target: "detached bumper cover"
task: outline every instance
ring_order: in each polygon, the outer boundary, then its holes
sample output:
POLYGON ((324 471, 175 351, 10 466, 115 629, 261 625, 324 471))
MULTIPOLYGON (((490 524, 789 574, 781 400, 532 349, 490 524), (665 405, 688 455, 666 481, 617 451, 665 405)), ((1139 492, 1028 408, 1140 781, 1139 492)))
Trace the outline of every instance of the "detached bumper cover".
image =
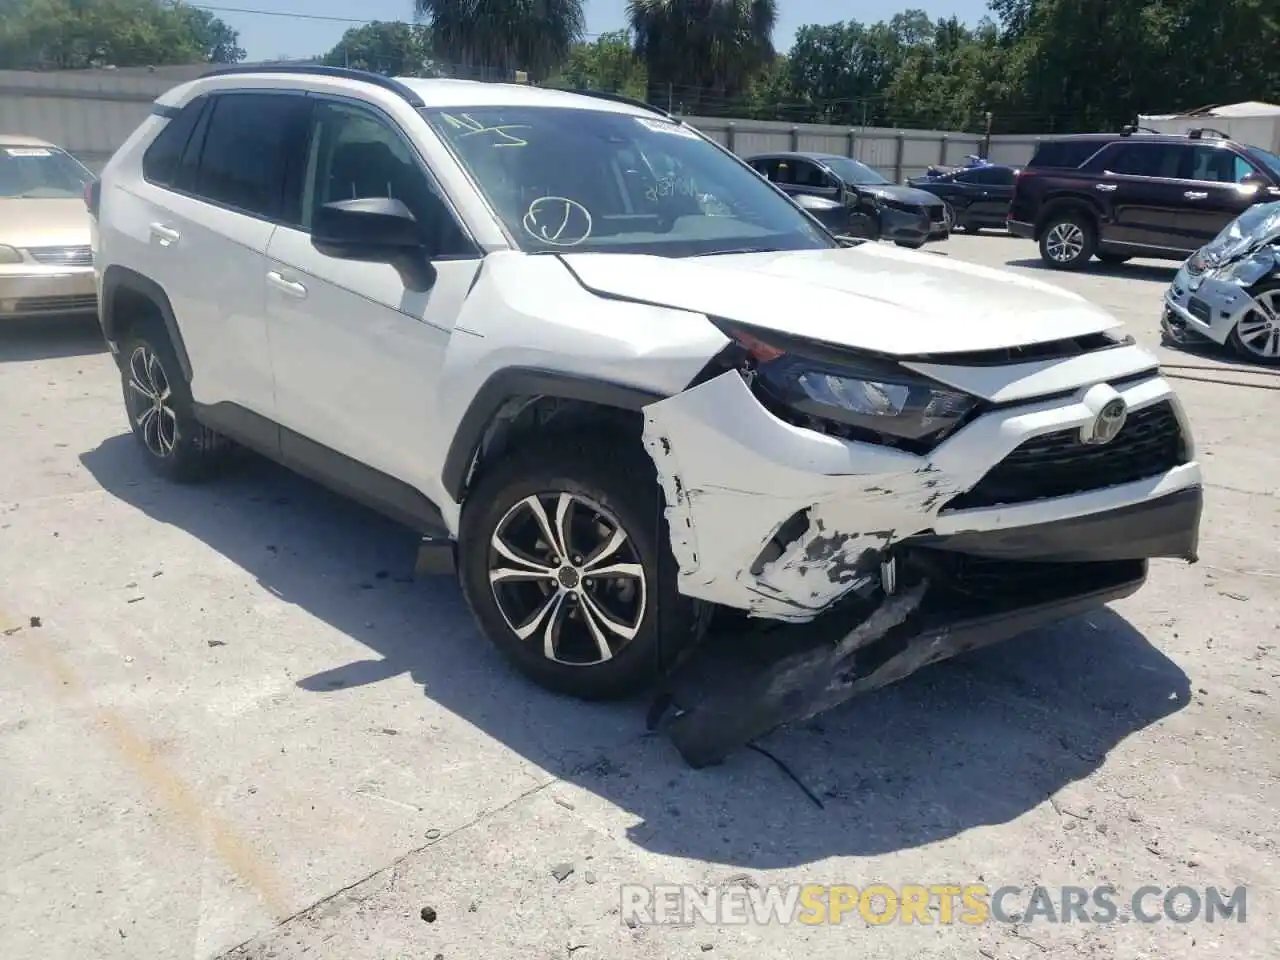
MULTIPOLYGON (((811 718, 863 693, 889 685, 927 666, 964 653, 1005 641, 1039 627, 1082 614, 1135 593, 1145 582, 1147 567, 1145 560, 1081 565, 1068 582, 1025 598, 957 606, 944 601, 932 606, 928 581, 884 600, 874 612, 836 640, 830 637, 841 615, 820 622, 826 635, 789 644, 784 637, 770 636, 779 654, 773 662, 755 666, 750 675, 737 675, 705 660, 692 660, 672 679, 661 705, 674 704, 678 711, 667 727, 669 735, 686 762, 695 768, 719 763, 734 750, 785 724, 811 718)), ((655 711, 651 725, 656 727, 662 716, 655 711)))

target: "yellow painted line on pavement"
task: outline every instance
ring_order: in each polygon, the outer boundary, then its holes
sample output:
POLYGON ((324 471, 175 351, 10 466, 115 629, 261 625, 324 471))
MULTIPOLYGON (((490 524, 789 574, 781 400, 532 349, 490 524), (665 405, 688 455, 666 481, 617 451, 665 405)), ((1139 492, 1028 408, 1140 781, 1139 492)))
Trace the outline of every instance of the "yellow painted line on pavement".
POLYGON ((34 629, 0 612, 0 640, 17 644, 20 654, 50 681, 59 696, 88 705, 96 725, 109 739, 124 763, 147 788, 149 793, 186 831, 194 834, 214 851, 227 869, 258 896, 278 920, 291 915, 281 883, 273 868, 233 826, 205 805, 200 798, 163 760, 149 741, 135 730, 119 711, 94 704, 89 691, 68 659, 53 649, 43 628, 34 629))

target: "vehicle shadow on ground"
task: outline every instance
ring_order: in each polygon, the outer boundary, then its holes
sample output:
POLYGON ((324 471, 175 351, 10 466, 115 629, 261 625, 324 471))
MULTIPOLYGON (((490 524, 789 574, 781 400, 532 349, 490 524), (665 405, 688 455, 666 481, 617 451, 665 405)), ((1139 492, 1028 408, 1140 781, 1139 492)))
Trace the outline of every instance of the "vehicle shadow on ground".
MULTIPOLYGON (((1091 261, 1082 271, 1075 271, 1076 275, 1088 275, 1126 279, 1145 280, 1166 284, 1171 283, 1180 266, 1179 263, 1160 264, 1142 263, 1106 264, 1099 261, 1091 261)), ((1006 261, 1006 266, 1035 269, 1054 274, 1071 273, 1050 267, 1037 256, 1006 261)))
POLYGON ((645 733, 646 702, 591 706, 548 694, 517 676, 478 633, 452 578, 410 579, 418 539, 409 531, 256 457, 206 486, 178 488, 150 478, 127 435, 110 439, 80 458, 104 489, 158 521, 178 526, 256 577, 265 588, 367 646, 371 654, 298 681, 298 687, 341 705, 342 690, 409 674, 434 701, 548 772, 599 795, 638 819, 627 838, 645 850, 754 870, 801 865, 832 856, 867 855, 922 846, 979 826, 1007 822, 1044 803, 1051 793, 1094 772, 1118 742, 1188 704, 1189 679, 1125 621, 1108 610, 937 666, 792 729, 775 732, 762 743, 822 802, 820 808, 764 755, 744 749, 720 767, 695 772, 686 767, 664 735, 645 733))
POLYGON ((1227 345, 1221 345, 1206 339, 1181 344, 1163 340, 1161 345, 1172 352, 1178 359, 1171 363, 1162 362, 1162 366, 1174 370, 1186 369, 1203 372, 1208 376, 1220 372, 1232 375, 1245 374, 1257 374, 1272 378, 1280 376, 1280 369, 1245 357, 1227 345), (1208 363, 1195 364, 1197 359, 1208 363))
POLYGON ((88 356, 108 352, 98 320, 92 316, 58 316, 13 319, 0 322, 0 363, 88 356))

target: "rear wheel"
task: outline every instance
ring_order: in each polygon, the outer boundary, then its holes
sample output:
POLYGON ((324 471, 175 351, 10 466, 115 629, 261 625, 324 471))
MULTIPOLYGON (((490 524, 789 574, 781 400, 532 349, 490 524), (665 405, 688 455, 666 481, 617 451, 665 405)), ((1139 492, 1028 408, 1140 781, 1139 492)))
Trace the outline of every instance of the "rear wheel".
POLYGON ((1077 270, 1083 268, 1091 258, 1096 247, 1096 232, 1092 221, 1084 214, 1074 211, 1053 215, 1043 228, 1039 243, 1042 258, 1046 264, 1055 269, 1064 270, 1077 270))
POLYGON ((166 332, 159 322, 149 318, 143 321, 122 340, 121 351, 122 390, 131 429, 149 467, 169 480, 191 482, 206 478, 218 464, 229 445, 225 439, 202 425, 195 418, 191 393, 166 332))
POLYGON ((644 690, 693 643, 699 631, 698 605, 676 592, 676 563, 670 553, 661 495, 652 467, 636 441, 634 448, 608 434, 593 433, 557 435, 553 442, 522 448, 482 476, 466 500, 459 530, 459 566, 464 595, 486 635, 514 665, 542 687, 587 700, 617 699, 644 690))
POLYGON ((1243 316, 1230 333, 1228 342, 1236 353, 1247 360, 1268 365, 1280 365, 1280 279, 1271 279, 1257 285, 1250 291, 1255 305, 1243 316))

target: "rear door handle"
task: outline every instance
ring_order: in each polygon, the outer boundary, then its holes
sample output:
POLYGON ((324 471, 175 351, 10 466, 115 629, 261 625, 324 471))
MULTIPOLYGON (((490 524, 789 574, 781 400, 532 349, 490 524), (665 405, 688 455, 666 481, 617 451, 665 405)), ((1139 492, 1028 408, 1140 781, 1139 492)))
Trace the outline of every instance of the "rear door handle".
POLYGON ((1205 199, 1209 196, 1207 192, 1199 191, 1186 191, 1183 195, 1185 199, 1194 200, 1198 200, 1205 199))
POLYGON ((180 233, 176 230, 159 223, 150 223, 150 229, 151 235, 156 238, 164 245, 171 245, 178 242, 180 238, 180 233))
POLYGON ((307 289, 302 283, 288 279, 277 271, 269 271, 266 278, 275 286, 283 292, 293 297, 300 299, 307 297, 307 289))
POLYGON ((1099 183, 1095 185, 1095 189, 1102 192, 1114 192, 1117 188, 1116 184, 1099 183))

